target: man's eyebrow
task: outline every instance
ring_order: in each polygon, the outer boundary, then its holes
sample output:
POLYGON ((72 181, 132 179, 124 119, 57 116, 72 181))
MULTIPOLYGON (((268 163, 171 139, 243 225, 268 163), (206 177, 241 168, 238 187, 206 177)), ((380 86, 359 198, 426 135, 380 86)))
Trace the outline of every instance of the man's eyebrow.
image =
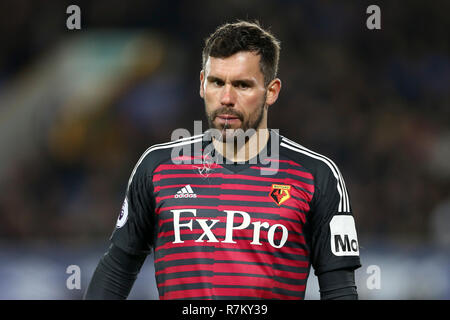
POLYGON ((210 82, 218 81, 222 81, 222 82, 224 81, 220 78, 215 76, 211 76, 211 75, 207 77, 207 80, 210 82))
POLYGON ((251 79, 239 79, 237 80, 233 80, 232 83, 235 84, 240 84, 253 85, 255 82, 255 80, 251 79))
MULTIPOLYGON (((241 79, 237 79, 232 81, 233 84, 245 83, 246 84, 254 84, 255 82, 255 80, 250 78, 245 78, 241 79)), ((207 77, 207 79, 209 82, 220 81, 224 82, 224 80, 216 76, 211 76, 211 75, 207 77)))

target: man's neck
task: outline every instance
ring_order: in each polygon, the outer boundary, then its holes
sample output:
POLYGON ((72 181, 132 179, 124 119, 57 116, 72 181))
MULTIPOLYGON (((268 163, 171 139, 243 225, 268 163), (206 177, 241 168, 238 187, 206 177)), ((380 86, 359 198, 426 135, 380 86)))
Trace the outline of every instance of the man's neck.
POLYGON ((223 157, 228 159, 234 162, 245 162, 257 156, 266 145, 268 141, 269 137, 269 130, 266 128, 256 130, 255 134, 246 139, 245 143, 239 143, 239 138, 237 142, 233 139, 233 141, 224 142, 214 139, 213 142, 216 151, 223 155, 223 157))

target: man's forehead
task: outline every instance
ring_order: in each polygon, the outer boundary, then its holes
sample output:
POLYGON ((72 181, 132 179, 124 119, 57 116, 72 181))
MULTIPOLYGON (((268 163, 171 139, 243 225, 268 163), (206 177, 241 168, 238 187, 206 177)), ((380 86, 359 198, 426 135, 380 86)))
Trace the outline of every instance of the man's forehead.
POLYGON ((248 77, 263 78, 259 63, 260 63, 260 55, 250 52, 244 51, 246 52, 239 52, 229 57, 224 58, 220 58, 214 57, 209 56, 207 61, 205 65, 205 70, 206 74, 218 77, 248 77))

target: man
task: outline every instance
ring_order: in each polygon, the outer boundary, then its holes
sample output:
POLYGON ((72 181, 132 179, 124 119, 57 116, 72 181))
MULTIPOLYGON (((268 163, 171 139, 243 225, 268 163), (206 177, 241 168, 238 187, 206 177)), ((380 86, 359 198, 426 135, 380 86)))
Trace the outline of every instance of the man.
POLYGON ((88 299, 126 299, 146 256, 153 250, 158 291, 161 299, 303 299, 311 264, 318 277, 322 299, 358 299, 353 271, 360 266, 358 243, 347 190, 341 174, 335 164, 327 158, 307 149, 267 128, 268 108, 275 103, 281 88, 281 80, 276 78, 280 47, 274 36, 261 28, 257 23, 241 22, 220 26, 206 41, 203 53, 203 68, 200 74, 200 96, 204 99, 207 118, 212 132, 150 147, 139 160, 130 177, 122 210, 111 238, 112 244, 98 265, 85 296, 88 299), (180 146, 189 152, 179 154, 180 146))

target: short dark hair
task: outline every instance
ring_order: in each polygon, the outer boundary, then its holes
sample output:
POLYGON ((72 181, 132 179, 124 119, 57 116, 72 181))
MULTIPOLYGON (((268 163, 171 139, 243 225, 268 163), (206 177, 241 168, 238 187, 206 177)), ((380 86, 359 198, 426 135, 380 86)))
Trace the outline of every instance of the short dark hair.
POLYGON ((238 52, 245 51, 253 52, 260 55, 260 69, 263 74, 265 86, 276 77, 278 70, 278 66, 280 50, 280 41, 272 34, 260 26, 259 22, 238 21, 233 23, 228 23, 218 27, 206 40, 202 55, 202 67, 204 69, 209 56, 217 58, 226 58, 231 56, 238 52))

